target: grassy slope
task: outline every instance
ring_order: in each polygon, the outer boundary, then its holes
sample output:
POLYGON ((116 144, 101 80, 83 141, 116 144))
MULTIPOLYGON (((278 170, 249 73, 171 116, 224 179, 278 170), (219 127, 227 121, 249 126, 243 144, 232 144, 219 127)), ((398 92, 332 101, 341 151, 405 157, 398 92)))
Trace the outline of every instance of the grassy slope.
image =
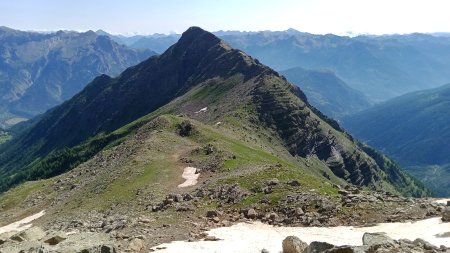
MULTIPOLYGON (((60 219, 85 214, 94 210, 106 212, 112 208, 118 212, 149 215, 145 205, 158 204, 169 193, 187 193, 193 189, 179 189, 175 186, 184 181, 181 177, 183 167, 191 165, 182 162, 181 157, 189 158, 197 165, 207 161, 212 158, 191 151, 211 143, 217 151, 215 155, 219 162, 216 172, 202 172, 200 185, 215 186, 235 183, 252 193, 235 207, 248 206, 259 202, 263 197, 268 197, 274 205, 285 196, 294 192, 313 191, 335 197, 337 190, 332 184, 347 184, 333 174, 324 162, 313 156, 306 158, 291 155, 284 146, 285 144, 272 129, 259 126, 254 120, 254 105, 248 101, 233 101, 233 96, 225 96, 226 93, 247 92, 237 85, 244 78, 238 74, 226 80, 214 79, 197 86, 186 94, 161 108, 108 134, 100 134, 65 152, 57 153, 34 163, 30 168, 31 173, 38 172, 41 165, 55 166, 66 173, 52 178, 24 183, 0 195, 0 220, 8 221, 49 207, 52 202, 49 213, 56 213, 60 219), (284 184, 268 196, 253 190, 262 188, 266 182, 273 178, 278 178, 282 183, 295 178, 302 184, 297 189, 284 184), (176 132, 176 124, 190 117, 198 132, 191 137, 181 137, 176 132), (67 160, 67 155, 74 157, 67 162, 60 164, 49 161, 67 160), (207 105, 209 113, 194 113, 207 105)), ((322 123, 323 131, 331 131, 348 149, 357 147, 342 133, 322 123)), ((160 222, 175 222, 180 214, 176 212, 167 212, 160 222)), ((200 215, 213 204, 207 201, 197 204, 196 211, 200 215)), ((396 191, 389 185, 384 185, 386 189, 396 191)), ((56 217, 51 214, 48 219, 56 217)))
MULTIPOLYGON (((189 117, 214 125, 218 122, 222 123, 224 133, 237 137, 245 143, 252 143, 278 156, 283 160, 296 162, 297 158, 293 158, 286 148, 286 144, 274 129, 263 127, 255 115, 258 115, 254 102, 250 100, 252 96, 244 97, 248 100, 243 100, 241 94, 248 93, 248 85, 238 85, 244 81, 242 75, 236 75, 224 80, 218 78, 209 80, 195 87, 187 93, 163 107, 119 129, 108 134, 100 134, 73 148, 57 151, 42 159, 38 160, 21 170, 21 172, 13 175, 12 183, 17 183, 26 180, 48 178, 69 170, 88 160, 97 153, 106 147, 110 147, 118 144, 127 136, 135 132, 138 128, 160 115, 169 113, 178 114, 187 113, 189 117), (208 106, 208 113, 195 113, 201 108, 208 106)), ((321 131, 333 135, 343 148, 354 156, 361 155, 370 160, 367 155, 358 151, 355 143, 349 140, 348 136, 325 124, 320 124, 321 131)), ((313 167, 313 171, 318 175, 335 175, 321 162, 314 163, 314 156, 306 158, 305 165, 313 167)), ((291 87, 286 83, 278 83, 281 79, 274 78, 266 82, 267 93, 279 92, 279 90, 272 91, 270 87, 285 87, 281 90, 291 87)), ((280 95, 277 99, 302 103, 300 99, 292 94, 283 92, 281 94, 288 94, 286 98, 280 95)), ((313 121, 322 121, 306 107, 305 113, 310 114, 313 121)), ((395 191, 388 183, 381 186, 386 190, 395 191)), ((386 178, 386 174, 381 176, 386 178)))
MULTIPOLYGON (((211 143, 223 157, 223 162, 212 178, 208 178, 209 173, 205 172, 201 180, 208 179, 211 185, 218 185, 226 183, 237 183, 248 190, 260 187, 269 179, 276 177, 281 181, 297 179, 301 182, 301 191, 314 189, 324 194, 334 195, 336 190, 331 183, 324 183, 325 179, 311 170, 302 159, 286 160, 262 148, 256 142, 244 141, 231 134, 226 123, 219 126, 211 126, 193 121, 198 132, 189 138, 180 137, 176 132, 176 125, 186 118, 169 115, 164 115, 144 125, 126 138, 119 144, 103 150, 92 159, 78 166, 69 172, 50 179, 28 182, 0 195, 1 211, 3 216, 18 218, 48 207, 48 203, 57 203, 50 209, 50 213, 57 212, 59 216, 87 213, 92 210, 104 211, 114 207, 125 212, 144 212, 143 201, 157 202, 170 192, 184 192, 175 186, 184 181, 181 177, 183 166, 179 158, 184 156, 199 162, 204 158, 192 155, 191 150, 211 143), (34 205, 29 207, 29 199, 40 199, 38 195, 43 198, 34 205), (150 200, 141 198, 143 196, 151 196, 150 200), (156 128, 152 125, 155 121, 159 122, 156 128), (67 186, 59 182, 70 182, 67 186), (235 154, 235 159, 231 158, 230 154, 235 154), (101 164, 108 160, 107 166, 101 164), (123 150, 132 150, 129 154, 123 150), (71 189, 72 184, 77 185, 71 189)), ((282 188, 271 194, 271 198, 278 199, 290 192, 290 188, 282 188)), ((248 197, 241 205, 247 205, 259 201, 263 195, 256 194, 248 197)), ((129 130, 130 125, 115 131, 118 133, 129 130)), ((133 122, 142 125, 146 118, 133 122)), ((336 178, 331 178, 335 183, 341 182, 336 178)), ((311 161, 320 166, 321 161, 311 161)), ((209 204, 205 203, 203 207, 207 208, 209 204)))

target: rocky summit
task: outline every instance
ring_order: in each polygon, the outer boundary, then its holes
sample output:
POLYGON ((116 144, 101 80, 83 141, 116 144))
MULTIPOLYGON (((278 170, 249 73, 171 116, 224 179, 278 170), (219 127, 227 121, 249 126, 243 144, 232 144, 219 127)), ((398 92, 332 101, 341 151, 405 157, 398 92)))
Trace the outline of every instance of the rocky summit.
POLYGON ((192 240, 221 241, 216 237, 205 234, 205 230, 244 221, 259 221, 274 225, 311 226, 361 225, 387 221, 416 220, 440 215, 444 208, 423 197, 430 192, 386 156, 354 139, 340 128, 339 124, 309 104, 303 92, 276 72, 240 50, 234 49, 214 35, 198 27, 191 27, 165 52, 127 69, 116 77, 98 76, 73 98, 26 124, 19 125, 12 140, 0 146, 0 225, 4 225, 45 209, 45 214, 32 224, 42 229, 42 239, 17 239, 21 234, 10 234, 3 239, 4 249, 71 251, 79 240, 85 241, 76 248, 81 252, 147 252, 161 243, 177 240, 192 240))

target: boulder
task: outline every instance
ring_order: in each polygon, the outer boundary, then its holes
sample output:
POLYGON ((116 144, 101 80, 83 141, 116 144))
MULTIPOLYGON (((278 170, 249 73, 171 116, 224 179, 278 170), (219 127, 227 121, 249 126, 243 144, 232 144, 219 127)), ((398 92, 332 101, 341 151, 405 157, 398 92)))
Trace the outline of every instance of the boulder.
POLYGON ((279 180, 276 178, 274 178, 270 180, 265 183, 270 186, 275 186, 279 184, 279 180))
POLYGON ((206 236, 204 239, 204 241, 219 241, 220 239, 214 236, 206 236))
POLYGON ((44 243, 46 243, 50 245, 56 245, 63 241, 67 239, 67 237, 64 233, 60 232, 60 233, 53 234, 44 239, 44 243))
POLYGON ((294 236, 288 236, 283 240, 282 245, 283 253, 302 253, 308 248, 308 244, 300 240, 298 237, 294 236))
POLYGON ((293 187, 300 186, 300 182, 299 181, 294 179, 295 180, 292 180, 288 181, 288 185, 293 186, 293 187))
POLYGON ((210 155, 210 154, 214 153, 215 147, 210 144, 209 144, 203 148, 204 151, 206 155, 210 155))
POLYGON ((394 240, 383 233, 364 233, 362 240, 363 241, 363 245, 367 245, 369 246, 374 245, 393 244, 394 244, 394 240))
MULTIPOLYGON (((115 248, 113 246, 107 245, 103 245, 101 246, 97 246, 89 247, 77 250, 76 253, 115 253, 117 252, 115 248)), ((42 253, 47 253, 47 251, 43 251, 42 253)), ((69 251, 67 252, 71 252, 73 251, 69 251)), ((53 252, 52 250, 51 252, 53 252)), ((129 252, 128 250, 127 252, 129 252)), ((39 253, 41 253, 40 251, 39 253)))
POLYGON ((247 212, 246 214, 247 218, 254 219, 256 218, 258 214, 257 213, 253 208, 250 208, 247 212))
POLYGON ((442 215, 442 221, 447 222, 449 222, 450 220, 450 206, 448 206, 443 210, 442 215))
POLYGON ((273 212, 268 215, 268 216, 270 220, 279 220, 279 215, 277 213, 273 212))
POLYGON ((208 210, 206 214, 206 217, 211 218, 216 217, 218 216, 218 212, 215 210, 208 210))
POLYGON ((21 242, 25 241, 25 237, 24 239, 20 234, 15 234, 10 237, 10 238, 12 241, 21 242))
POLYGON ((100 249, 100 253, 116 253, 116 250, 114 246, 110 245, 102 245, 100 249))
MULTIPOLYGON (((339 247, 335 247, 331 249, 326 250, 325 252, 330 253, 359 253, 374 252, 371 250, 375 250, 377 249, 373 249, 369 246, 341 246, 339 247)), ((390 252, 388 251, 381 251, 384 252, 390 252)), ((377 250, 376 252, 378 252, 377 250)))
POLYGON ((40 240, 46 236, 46 234, 41 227, 32 227, 19 233, 18 235, 24 239, 28 241, 39 240, 40 240))
POLYGON ((419 246, 426 250, 437 250, 438 248, 430 243, 420 238, 418 238, 413 241, 413 243, 414 245, 419 246))
POLYGON ((182 195, 180 194, 176 194, 171 197, 173 197, 172 199, 176 202, 183 202, 184 199, 182 195))
POLYGON ((295 209, 295 216, 300 217, 298 216, 303 216, 304 214, 304 212, 302 208, 299 207, 295 209))
POLYGON ((335 246, 326 242, 313 241, 306 249, 304 253, 316 253, 323 252, 330 249, 334 248, 335 246))
POLYGON ((349 246, 339 246, 341 247, 336 247, 328 250, 325 252, 330 253, 355 253, 355 251, 353 247, 349 246))
POLYGON ((128 245, 127 250, 133 252, 139 252, 143 250, 145 246, 144 241, 144 240, 137 238, 135 238, 131 240, 128 245))

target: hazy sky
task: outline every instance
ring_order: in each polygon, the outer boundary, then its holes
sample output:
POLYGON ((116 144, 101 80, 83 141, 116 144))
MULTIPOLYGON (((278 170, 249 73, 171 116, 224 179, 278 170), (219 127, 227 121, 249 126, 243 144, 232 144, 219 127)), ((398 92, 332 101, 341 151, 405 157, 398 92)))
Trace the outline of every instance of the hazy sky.
POLYGON ((110 32, 126 34, 135 33, 145 34, 158 33, 181 32, 191 26, 195 25, 211 31, 224 30, 244 30, 248 31, 267 30, 284 30, 291 28, 310 33, 329 33, 342 34, 347 32, 379 34, 394 33, 429 32, 450 32, 450 1, 446 0, 314 0, 1 0, 0 5, 0 25, 23 30, 92 30, 103 29, 110 32))

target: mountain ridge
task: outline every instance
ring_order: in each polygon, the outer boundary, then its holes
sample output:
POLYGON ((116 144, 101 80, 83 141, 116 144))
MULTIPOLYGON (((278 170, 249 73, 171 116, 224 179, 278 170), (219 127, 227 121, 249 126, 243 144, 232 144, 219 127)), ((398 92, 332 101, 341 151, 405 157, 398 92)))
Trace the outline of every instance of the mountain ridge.
POLYGON ((236 122, 229 126, 232 130, 242 132, 242 139, 254 140, 270 149, 266 142, 272 142, 287 159, 299 159, 307 164, 310 159, 315 165, 311 170, 324 180, 338 176, 336 180, 374 189, 382 189, 413 195, 427 194, 425 189, 387 159, 376 160, 365 152, 349 135, 341 131, 337 124, 309 105, 303 92, 297 87, 289 83, 276 72, 239 50, 233 49, 217 37, 197 27, 192 27, 185 32, 178 42, 161 55, 153 57, 135 66, 129 68, 116 78, 111 78, 105 75, 98 77, 76 96, 48 113, 38 122, 26 130, 8 145, 1 146, 0 165, 1 174, 10 181, 1 184, 5 186, 19 178, 30 178, 42 172, 46 175, 63 172, 90 158, 106 146, 128 134, 145 122, 163 114, 184 115, 207 124, 216 124, 221 121, 236 122), (22 174, 14 179, 14 173, 22 174), (18 155, 18 149, 24 150, 18 155), (321 175, 318 169, 323 170, 321 175))
MULTIPOLYGON (((449 55, 450 41, 448 37, 439 37, 428 34, 384 35, 377 36, 363 35, 353 37, 333 35, 334 34, 319 35, 286 30, 273 32, 268 31, 252 32, 215 32, 219 37, 231 45, 257 58, 262 62, 278 71, 295 67, 300 67, 308 69, 330 69, 351 87, 362 92, 373 102, 380 102, 412 91, 436 87, 450 81, 449 62, 449 55)), ((162 52, 178 39, 178 35, 168 35, 164 37, 141 37, 137 48, 155 47, 162 52)))

